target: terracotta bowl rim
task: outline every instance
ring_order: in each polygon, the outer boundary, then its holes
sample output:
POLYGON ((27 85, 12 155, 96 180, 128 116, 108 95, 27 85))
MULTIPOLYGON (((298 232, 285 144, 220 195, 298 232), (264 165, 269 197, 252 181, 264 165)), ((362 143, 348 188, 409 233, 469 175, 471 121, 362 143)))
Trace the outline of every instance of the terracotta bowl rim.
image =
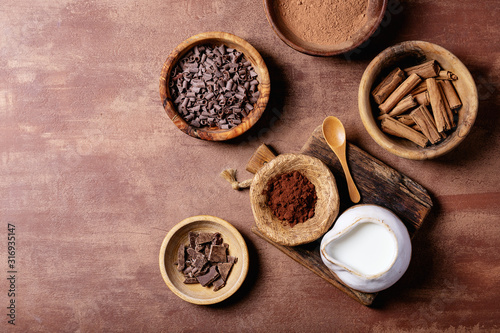
POLYGON ((368 40, 375 32, 378 28, 385 14, 387 6, 388 0, 372 0, 375 2, 380 2, 381 5, 374 20, 372 20, 367 32, 353 43, 344 47, 338 47, 344 43, 332 45, 329 49, 325 46, 320 46, 317 44, 304 42, 302 43, 295 42, 291 39, 282 31, 281 26, 277 21, 272 6, 273 0, 263 0, 263 3, 267 19, 269 24, 277 36, 286 44, 293 49, 302 53, 314 56, 319 56, 328 57, 346 53, 355 49, 368 40), (309 46, 318 45, 318 47, 307 47, 309 46))

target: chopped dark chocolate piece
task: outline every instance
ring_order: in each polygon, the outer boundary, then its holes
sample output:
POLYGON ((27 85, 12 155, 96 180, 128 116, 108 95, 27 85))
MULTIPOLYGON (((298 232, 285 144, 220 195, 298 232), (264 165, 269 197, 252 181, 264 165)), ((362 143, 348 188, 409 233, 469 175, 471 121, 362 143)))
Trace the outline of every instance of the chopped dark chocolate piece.
POLYGON ((198 282, 204 287, 209 285, 214 281, 220 276, 215 266, 211 266, 208 273, 204 274, 197 277, 198 282))
POLYGON ((181 245, 178 250, 177 259, 177 269, 178 271, 182 271, 185 267, 185 249, 184 245, 181 245))
POLYGON ((193 261, 196 257, 197 252, 192 248, 187 248, 186 253, 187 251, 187 260, 189 261, 193 261))
POLYGON ((211 248, 211 246, 207 246, 209 245, 205 246, 204 251, 204 255, 208 258, 210 254, 211 248))
POLYGON ((227 278, 233 266, 233 263, 218 263, 217 266, 217 268, 220 274, 221 278, 225 281, 227 281, 227 278))
POLYGON ((220 276, 218 279, 213 282, 213 291, 217 291, 224 287, 225 285, 225 281, 220 276))
POLYGON ((185 284, 197 284, 199 283, 197 279, 198 278, 192 277, 186 277, 184 281, 182 282, 185 284))
POLYGON ((193 248, 194 249, 196 245, 196 238, 198 237, 198 233, 190 231, 188 234, 189 242, 189 247, 193 248))
POLYGON ((199 233, 198 237, 196 239, 196 245, 207 243, 209 243, 212 241, 213 233, 199 233))
POLYGON ((192 264, 196 269, 197 267, 200 271, 207 262, 207 258, 202 254, 197 252, 196 257, 192 264))
POLYGON ((226 254, 227 250, 225 246, 221 245, 212 245, 211 248, 208 258, 208 260, 215 263, 219 263, 226 262, 226 254))
POLYGON ((223 240, 220 233, 214 233, 213 235, 212 244, 215 245, 221 245, 223 241, 223 240))
POLYGON ((229 244, 224 243, 220 233, 201 233, 189 232, 189 243, 179 248, 177 255, 177 261, 173 264, 177 265, 177 269, 184 275, 184 284, 195 284, 200 283, 203 287, 213 285, 213 290, 216 291, 224 287, 232 267, 237 261, 236 257, 228 255, 229 244))
POLYGON ((237 264, 238 258, 234 256, 227 256, 227 262, 230 263, 235 264, 236 262, 237 264))

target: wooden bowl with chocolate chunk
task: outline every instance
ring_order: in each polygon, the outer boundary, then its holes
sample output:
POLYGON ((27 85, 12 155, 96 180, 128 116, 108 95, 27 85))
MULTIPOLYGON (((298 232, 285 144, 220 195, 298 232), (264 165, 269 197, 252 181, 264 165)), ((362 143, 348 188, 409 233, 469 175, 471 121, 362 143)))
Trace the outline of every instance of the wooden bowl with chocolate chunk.
POLYGON ((339 212, 339 197, 335 179, 328 167, 318 159, 310 156, 299 154, 282 154, 265 164, 254 176, 250 189, 251 205, 257 228, 270 240, 280 245, 293 246, 312 242, 320 238, 332 225, 339 212))
POLYGON ((466 137, 474 124, 478 109, 478 95, 474 81, 469 71, 459 59, 444 48, 428 42, 418 41, 407 41, 388 48, 375 57, 367 67, 362 77, 358 94, 358 103, 361 119, 370 136, 382 147, 391 153, 408 159, 421 160, 436 158, 445 154, 456 148, 466 137))
POLYGON ((168 57, 163 66, 160 81, 160 97, 167 115, 180 130, 193 137, 210 141, 222 141, 234 138, 242 134, 252 127, 259 120, 265 109, 270 95, 270 78, 266 64, 256 49, 245 40, 232 34, 223 32, 204 32, 191 37, 184 41, 175 48, 168 57))
POLYGON ((170 290, 180 298, 193 304, 206 305, 218 303, 233 295, 243 283, 248 271, 249 262, 247 246, 243 238, 236 228, 226 221, 214 216, 203 215, 186 218, 171 229, 162 242, 159 257, 159 264, 162 277, 170 290))

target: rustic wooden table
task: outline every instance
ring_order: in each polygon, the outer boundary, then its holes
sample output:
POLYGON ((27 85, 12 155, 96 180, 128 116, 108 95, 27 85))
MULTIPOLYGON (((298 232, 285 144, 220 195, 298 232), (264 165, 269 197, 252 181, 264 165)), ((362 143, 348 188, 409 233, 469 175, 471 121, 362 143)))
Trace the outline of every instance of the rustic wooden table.
POLYGON ((500 186, 499 177, 500 155, 500 87, 499 0, 461 1, 391 0, 378 33, 361 48, 350 54, 327 58, 309 57, 288 47, 274 34, 267 22, 261 1, 194 0, 180 1, 93 1, 3 0, 0 12, 0 223, 0 299, 2 332, 171 332, 199 331, 292 332, 349 331, 500 331, 500 304, 497 297, 500 284, 500 186), (298 152, 316 127, 330 114, 343 120, 350 141, 427 188, 435 205, 413 240, 414 255, 408 271, 396 285, 378 295, 372 308, 359 304, 251 232, 253 221, 248 191, 234 192, 218 174, 226 167, 237 168, 241 179, 252 176, 243 169, 251 155, 263 141, 281 152, 298 152), (373 141, 362 126, 357 109, 357 87, 364 69, 374 56, 387 47, 404 40, 425 40, 441 45, 455 54, 471 71, 479 91, 479 114, 471 133, 458 148, 446 156, 430 161, 410 161, 389 154, 373 141), (163 110, 158 89, 161 66, 172 49, 183 40, 202 31, 229 31, 249 41, 264 57, 271 75, 271 98, 264 118, 253 130, 232 142, 216 143, 194 139, 177 130, 163 110), (211 214, 229 221, 242 232, 250 251, 250 272, 241 289, 225 302, 212 306, 195 306, 175 296, 163 282, 158 266, 158 250, 167 232, 182 219, 197 214, 211 214))

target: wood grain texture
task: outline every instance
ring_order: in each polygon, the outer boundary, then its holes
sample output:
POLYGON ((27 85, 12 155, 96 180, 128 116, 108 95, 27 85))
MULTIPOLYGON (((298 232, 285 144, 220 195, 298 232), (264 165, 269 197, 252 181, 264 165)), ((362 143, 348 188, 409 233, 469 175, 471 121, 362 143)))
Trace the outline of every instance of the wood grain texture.
MULTIPOLYGON (((235 1, 221 0, 100 0, 1 0, 0 17, 0 304, 3 308, 0 332, 190 332, 203 325, 206 332, 217 332, 222 322, 228 332, 414 332, 499 331, 500 304, 494 294, 500 284, 500 205, 500 116, 500 45, 495 39, 500 32, 497 0, 467 1, 390 0, 378 33, 353 52, 335 57, 311 57, 291 49, 276 36, 266 19, 262 0, 235 1), (434 207, 412 241, 416 253, 406 274, 396 285, 377 295, 372 307, 364 307, 250 231, 254 223, 248 191, 234 191, 218 174, 228 167, 237 169, 240 181, 251 177, 244 165, 263 141, 271 145, 279 152, 298 152, 327 114, 343 120, 349 142, 424 186, 432 196, 434 207), (470 70, 478 90, 478 116, 469 134, 455 150, 437 159, 421 161, 402 159, 379 147, 364 128, 356 106, 361 75, 373 57, 386 48, 406 40, 425 40, 441 45, 457 56, 470 70), (203 31, 227 31, 245 39, 258 50, 268 67, 272 88, 266 112, 252 128, 234 140, 215 142, 195 139, 179 130, 166 114, 158 93, 160 71, 166 58, 180 42, 203 31), (206 214, 220 217, 236 226, 249 246, 249 273, 240 289, 223 303, 199 307, 179 299, 164 283, 158 265, 158 253, 167 232, 186 217, 206 214), (16 327, 7 323, 7 223, 16 224, 17 281, 16 286, 16 327)), ((339 179, 339 192, 348 193, 339 179)))

